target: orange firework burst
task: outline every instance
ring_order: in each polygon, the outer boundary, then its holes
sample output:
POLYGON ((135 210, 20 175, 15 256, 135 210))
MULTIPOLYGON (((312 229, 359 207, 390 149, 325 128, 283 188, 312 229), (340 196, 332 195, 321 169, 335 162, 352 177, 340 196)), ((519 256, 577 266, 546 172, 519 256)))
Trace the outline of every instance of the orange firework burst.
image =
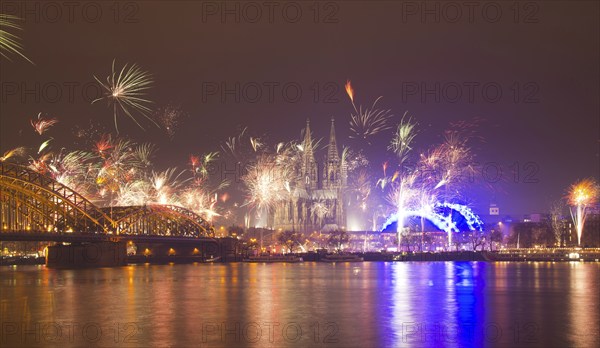
POLYGON ((46 131, 52 126, 59 122, 56 118, 52 118, 48 119, 44 118, 41 113, 39 113, 37 119, 38 120, 30 120, 30 122, 35 131, 40 135, 41 135, 46 131))
POLYGON ((195 172, 197 167, 200 165, 200 158, 199 156, 191 155, 190 156, 189 164, 191 165, 193 173, 194 172, 195 172))
POLYGON ((598 198, 599 192, 598 184, 592 179, 584 179, 576 183, 571 186, 569 191, 568 198, 569 203, 574 206, 580 206, 578 205, 588 206, 596 203, 598 198))
POLYGON ((113 147, 111 136, 106 134, 102 136, 100 140, 96 142, 95 146, 95 150, 102 158, 106 154, 106 150, 107 151, 113 147))

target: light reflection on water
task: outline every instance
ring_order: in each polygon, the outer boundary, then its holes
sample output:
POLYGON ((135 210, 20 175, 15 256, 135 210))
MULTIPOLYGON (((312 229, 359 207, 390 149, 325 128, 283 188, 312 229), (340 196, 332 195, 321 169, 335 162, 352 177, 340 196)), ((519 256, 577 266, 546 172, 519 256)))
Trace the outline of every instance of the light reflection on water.
POLYGON ((600 345, 600 263, 491 263, 479 262, 315 263, 308 262, 301 264, 244 264, 139 265, 126 267, 82 270, 51 270, 41 266, 1 267, 1 346, 80 346, 85 345, 141 347, 154 346, 191 347, 229 347, 234 346, 271 347, 428 347, 509 346, 538 347, 594 347, 600 345))

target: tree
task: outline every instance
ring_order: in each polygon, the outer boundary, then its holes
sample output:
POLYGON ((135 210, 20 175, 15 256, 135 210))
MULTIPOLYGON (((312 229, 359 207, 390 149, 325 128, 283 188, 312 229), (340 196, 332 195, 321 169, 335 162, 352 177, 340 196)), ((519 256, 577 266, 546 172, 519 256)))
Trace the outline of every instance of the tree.
POLYGON ((513 246, 513 247, 528 248, 532 246, 532 227, 534 223, 528 222, 521 222, 513 224, 510 234, 508 237, 507 243, 513 246))
POLYGON ((472 231, 468 234, 468 238, 470 245, 471 243, 471 248, 473 251, 477 251, 477 248, 481 246, 483 250, 483 247, 486 239, 484 233, 480 231, 472 231))
POLYGON ((296 245, 299 244, 303 237, 301 233, 293 231, 283 231, 282 233, 277 236, 278 240, 281 244, 286 246, 291 254, 292 253, 293 253, 296 245))
POLYGON ((497 230, 492 230, 490 234, 490 251, 493 251, 493 243, 497 243, 498 244, 502 243, 503 239, 503 235, 501 231, 497 230))
POLYGON ((535 245, 540 245, 544 246, 549 244, 553 244, 554 238, 551 226, 549 222, 522 222, 513 224, 513 227, 507 241, 509 244, 523 248, 529 248, 535 245))
POLYGON ((340 250, 342 245, 347 242, 349 241, 349 237, 346 231, 339 230, 335 230, 330 232, 328 240, 328 245, 333 246, 336 250, 340 250))
MULTIPOLYGON (((452 244, 456 246, 456 251, 459 251, 460 246, 469 242, 470 240, 469 234, 466 232, 457 232, 459 233, 450 232, 453 233, 452 240, 452 244)), ((449 245, 449 250, 451 249, 449 245)))
POLYGON ((552 230, 551 224, 542 222, 540 223, 536 223, 535 227, 532 230, 533 244, 541 246, 554 245, 555 237, 552 230))

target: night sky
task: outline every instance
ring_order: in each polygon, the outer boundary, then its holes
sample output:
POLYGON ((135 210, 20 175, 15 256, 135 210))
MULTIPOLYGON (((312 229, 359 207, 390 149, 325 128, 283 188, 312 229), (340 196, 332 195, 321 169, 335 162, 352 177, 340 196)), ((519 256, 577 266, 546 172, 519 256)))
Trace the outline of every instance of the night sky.
POLYGON ((119 119, 120 134, 138 141, 152 141, 160 148, 155 160, 159 167, 187 165, 189 154, 216 151, 227 137, 236 135, 241 125, 272 144, 297 138, 309 117, 314 136, 328 138, 330 118, 335 117, 339 144, 364 149, 376 169, 390 155, 385 149, 393 132, 380 133, 369 143, 349 139, 348 121, 352 106, 343 89, 347 79, 352 80, 357 104, 369 105, 381 95, 380 106, 393 109, 396 123, 407 110, 420 125, 415 147, 422 151, 439 142, 450 122, 479 119, 479 133, 485 141, 472 145, 483 168, 502 168, 501 180, 486 188, 472 187, 476 211, 486 214, 489 203, 496 202, 503 214, 524 214, 548 211, 550 203, 563 197, 568 186, 579 178, 599 177, 600 120, 599 116, 600 4, 593 1, 501 2, 482 3, 470 9, 464 5, 446 6, 444 2, 429 2, 433 14, 424 14, 421 2, 368 1, 274 3, 272 17, 263 3, 230 2, 227 8, 235 13, 223 15, 222 3, 177 1, 105 2, 85 2, 73 8, 71 19, 69 9, 57 2, 56 8, 44 7, 45 2, 4 2, 0 12, 24 17, 22 36, 26 54, 36 65, 12 55, 12 62, 1 59, 1 152, 16 146, 37 146, 40 138, 33 131, 29 123, 40 111, 61 121, 46 134, 55 138, 57 144, 74 149, 82 142, 73 136, 73 129, 93 126, 100 131, 114 131, 112 113, 103 102, 90 105, 90 97, 82 91, 82 86, 94 83, 94 75, 105 79, 115 58, 118 65, 136 63, 154 75, 155 84, 148 95, 158 108, 174 104, 186 113, 173 139, 146 121, 146 133, 125 117, 119 119), (237 83, 247 94, 208 94, 207 85, 234 89, 237 83), (254 101, 257 84, 263 96, 254 101), (61 97, 55 98, 55 86, 60 86, 61 97), (103 12, 94 23, 97 8, 103 12), (503 94, 495 101, 497 87, 503 94), (297 87, 303 95, 296 98, 297 87), (74 86, 71 98, 68 86, 74 86))

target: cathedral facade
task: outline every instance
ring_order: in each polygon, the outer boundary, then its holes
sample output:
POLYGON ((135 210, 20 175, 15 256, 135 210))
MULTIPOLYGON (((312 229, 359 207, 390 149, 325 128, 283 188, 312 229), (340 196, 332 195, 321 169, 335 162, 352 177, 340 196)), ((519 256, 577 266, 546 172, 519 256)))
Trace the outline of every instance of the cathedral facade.
POLYGON ((326 154, 321 165, 315 160, 314 145, 309 120, 307 122, 303 140, 301 144, 303 149, 301 163, 296 169, 297 180, 288 199, 277 204, 271 216, 271 226, 276 229, 304 232, 305 233, 346 229, 346 210, 344 196, 347 184, 347 172, 346 167, 340 157, 337 146, 334 122, 332 117, 329 140, 326 149, 326 154))

